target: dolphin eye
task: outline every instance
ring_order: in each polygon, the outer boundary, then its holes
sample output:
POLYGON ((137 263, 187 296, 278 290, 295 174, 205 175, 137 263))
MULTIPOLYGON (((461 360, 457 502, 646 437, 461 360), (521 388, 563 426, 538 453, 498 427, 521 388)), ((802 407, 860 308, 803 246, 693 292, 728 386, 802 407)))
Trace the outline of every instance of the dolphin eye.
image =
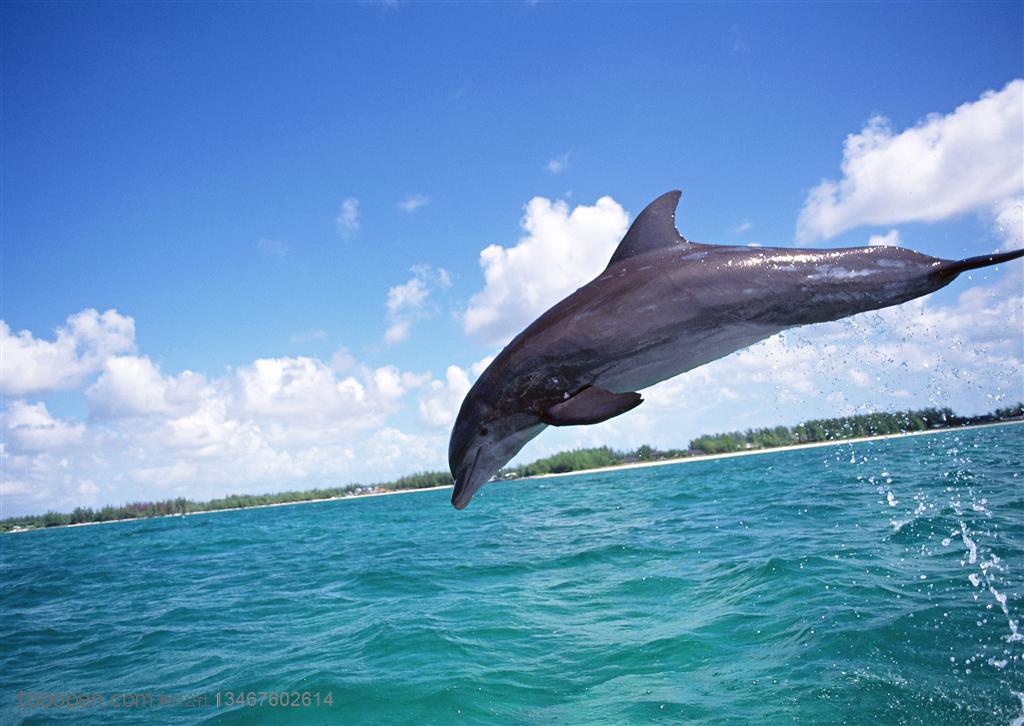
POLYGON ((479 431, 479 435, 482 436, 486 436, 489 432, 487 428, 486 427, 482 427, 479 431))

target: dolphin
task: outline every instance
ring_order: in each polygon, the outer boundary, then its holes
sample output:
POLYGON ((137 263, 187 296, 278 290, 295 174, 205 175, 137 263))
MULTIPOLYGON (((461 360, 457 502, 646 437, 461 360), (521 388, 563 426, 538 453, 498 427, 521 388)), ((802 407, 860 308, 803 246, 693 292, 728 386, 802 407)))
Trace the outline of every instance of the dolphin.
POLYGON ((642 403, 640 390, 715 360, 791 327, 837 320, 858 313, 899 304, 943 288, 964 271, 1004 262, 1024 255, 1024 249, 950 262, 899 247, 877 246, 836 249, 803 249, 708 245, 688 241, 676 230, 675 213, 681 191, 668 192, 648 205, 634 221, 601 274, 552 307, 514 338, 482 373, 464 399, 450 438, 449 463, 455 483, 451 504, 463 510, 480 487, 547 426, 593 425, 629 411, 642 403))

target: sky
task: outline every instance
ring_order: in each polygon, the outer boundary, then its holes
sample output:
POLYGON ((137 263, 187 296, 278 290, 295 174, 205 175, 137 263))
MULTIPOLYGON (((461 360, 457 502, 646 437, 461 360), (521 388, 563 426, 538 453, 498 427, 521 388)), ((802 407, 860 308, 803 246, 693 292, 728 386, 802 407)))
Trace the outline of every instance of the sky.
MULTIPOLYGON (((448 437, 458 406, 475 377, 523 326, 603 268, 629 223, 647 203, 670 188, 684 191, 676 221, 684 237, 704 243, 812 247, 894 244, 952 259, 1022 246, 1024 182, 1024 10, 1021 3, 305 3, 7 3, 0 6, 0 407, 0 516, 181 496, 194 498, 381 481, 414 471, 445 469, 448 437)), ((972 273, 930 297, 835 323, 796 329, 649 389, 642 407, 598 426, 549 429, 525 448, 516 462, 587 445, 684 447, 695 435, 837 415, 938 405, 976 414, 1024 400, 1023 266, 1018 262, 972 273)))

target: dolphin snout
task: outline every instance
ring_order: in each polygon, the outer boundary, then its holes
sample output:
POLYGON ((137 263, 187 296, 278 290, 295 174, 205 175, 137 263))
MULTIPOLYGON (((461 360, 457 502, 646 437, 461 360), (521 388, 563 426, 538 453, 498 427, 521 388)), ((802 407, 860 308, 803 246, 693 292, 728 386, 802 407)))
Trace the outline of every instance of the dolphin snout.
POLYGON ((464 509, 468 504, 472 497, 472 494, 468 492, 467 488, 465 485, 465 480, 456 483, 452 498, 452 505, 458 510, 464 509))
POLYGON ((475 493, 479 489, 483 482, 477 481, 478 476, 477 465, 480 454, 480 448, 468 464, 464 464, 456 474, 454 488, 451 502, 458 511, 464 509, 469 503, 475 493))

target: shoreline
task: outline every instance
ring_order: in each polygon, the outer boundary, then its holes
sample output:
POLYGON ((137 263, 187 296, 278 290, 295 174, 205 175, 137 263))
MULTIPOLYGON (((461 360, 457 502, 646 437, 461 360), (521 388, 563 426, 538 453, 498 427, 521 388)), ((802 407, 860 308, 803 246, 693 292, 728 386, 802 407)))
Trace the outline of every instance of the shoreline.
POLYGON ((851 444, 900 438, 932 435, 956 431, 1009 425, 1024 424, 1024 419, 1000 422, 968 425, 926 430, 824 441, 773 447, 769 447, 716 454, 708 454, 645 462, 641 461, 595 468, 565 472, 541 474, 506 481, 560 477, 639 468, 643 468, 690 463, 747 456, 816 448, 846 444, 851 444))
MULTIPOLYGON (((1024 424, 1024 419, 999 422, 958 426, 945 428, 833 440, 754 449, 716 454, 708 454, 653 461, 640 461, 595 468, 496 480, 491 483, 506 483, 529 480, 572 476, 633 469, 665 466, 808 449, 918 436, 934 435, 962 430, 1024 424)), ((185 517, 226 512, 348 500, 451 489, 454 484, 440 486, 382 491, 333 497, 218 509, 202 510, 184 513, 110 520, 98 522, 86 522, 53 526, 11 530, 1 534, 15 534, 77 527, 123 523, 177 517, 185 517)))
POLYGON ((58 525, 49 527, 39 527, 24 529, 10 530, 1 534, 17 534, 29 532, 69 528, 143 521, 211 514, 257 509, 261 509, 278 507, 376 497, 453 488, 453 484, 433 487, 415 488, 392 490, 314 499, 307 499, 254 505, 242 507, 231 507, 216 509, 199 510, 190 512, 109 520, 58 525))

